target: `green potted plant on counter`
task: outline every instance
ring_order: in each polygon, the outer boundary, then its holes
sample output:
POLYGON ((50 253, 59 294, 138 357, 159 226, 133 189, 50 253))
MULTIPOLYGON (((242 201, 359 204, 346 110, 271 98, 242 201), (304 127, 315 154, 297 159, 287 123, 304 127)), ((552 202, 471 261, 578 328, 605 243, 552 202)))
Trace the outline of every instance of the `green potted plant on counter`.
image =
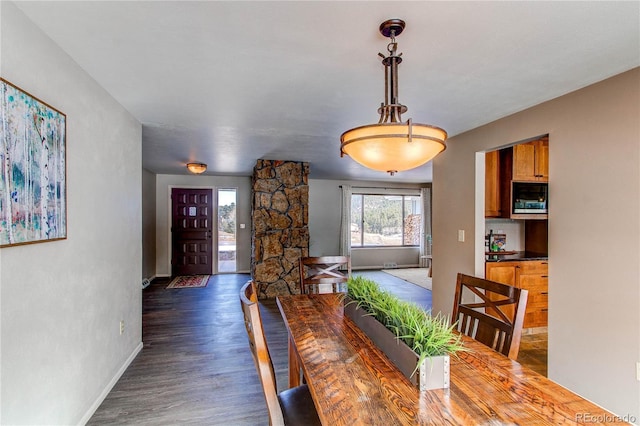
POLYGON ((351 318, 405 375, 421 390, 449 387, 449 355, 464 349, 459 335, 454 332, 454 326, 449 324, 448 319, 439 314, 434 316, 413 303, 402 301, 395 296, 381 289, 377 283, 361 276, 352 276, 348 282, 348 291, 345 301, 345 315, 351 318))

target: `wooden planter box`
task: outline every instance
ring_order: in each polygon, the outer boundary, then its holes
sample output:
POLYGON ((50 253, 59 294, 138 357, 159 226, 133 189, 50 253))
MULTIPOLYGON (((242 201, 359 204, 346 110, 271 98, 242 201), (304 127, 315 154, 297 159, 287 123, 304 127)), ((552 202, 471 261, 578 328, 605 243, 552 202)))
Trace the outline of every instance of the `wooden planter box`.
POLYGON ((425 359, 416 372, 416 367, 419 357, 410 347, 400 340, 374 317, 368 314, 348 298, 344 298, 344 314, 350 318, 376 345, 409 380, 421 390, 449 388, 449 355, 438 356, 425 359))

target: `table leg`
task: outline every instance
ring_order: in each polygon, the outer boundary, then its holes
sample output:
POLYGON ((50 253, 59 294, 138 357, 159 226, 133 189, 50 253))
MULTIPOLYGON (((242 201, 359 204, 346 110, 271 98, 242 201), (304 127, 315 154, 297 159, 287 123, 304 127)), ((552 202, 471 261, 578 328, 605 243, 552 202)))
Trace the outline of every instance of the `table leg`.
POLYGON ((300 366, 297 352, 291 336, 289 336, 288 352, 289 364, 289 387, 292 388, 300 385, 300 366))

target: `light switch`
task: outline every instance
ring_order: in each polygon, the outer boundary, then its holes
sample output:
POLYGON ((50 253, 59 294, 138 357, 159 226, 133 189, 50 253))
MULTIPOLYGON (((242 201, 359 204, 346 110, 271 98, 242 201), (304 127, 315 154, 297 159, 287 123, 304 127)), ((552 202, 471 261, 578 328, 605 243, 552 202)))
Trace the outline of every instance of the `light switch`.
POLYGON ((245 229, 245 224, 241 223, 240 225, 240 229, 245 229))
POLYGON ((465 240, 465 231, 463 230, 458 230, 458 242, 464 242, 465 240))

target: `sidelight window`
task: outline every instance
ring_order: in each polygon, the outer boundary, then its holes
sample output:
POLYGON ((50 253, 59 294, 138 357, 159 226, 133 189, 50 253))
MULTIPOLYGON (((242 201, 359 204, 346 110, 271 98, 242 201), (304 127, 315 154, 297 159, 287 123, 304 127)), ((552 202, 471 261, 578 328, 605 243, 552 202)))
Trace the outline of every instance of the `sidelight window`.
POLYGON ((236 272, 237 268, 236 261, 236 189, 218 189, 218 227, 218 272, 236 272))

